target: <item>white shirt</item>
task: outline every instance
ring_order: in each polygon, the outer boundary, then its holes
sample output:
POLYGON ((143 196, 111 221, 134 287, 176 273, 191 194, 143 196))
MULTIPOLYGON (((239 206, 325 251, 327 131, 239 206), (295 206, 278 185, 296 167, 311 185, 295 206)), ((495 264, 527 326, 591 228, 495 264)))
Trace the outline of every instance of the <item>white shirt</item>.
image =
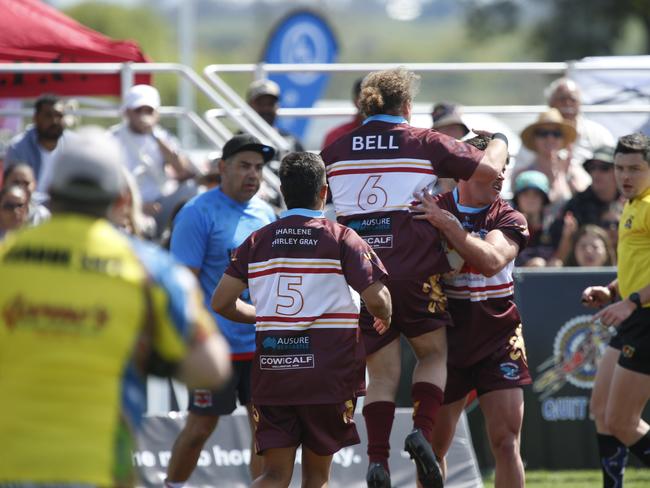
POLYGON ((166 131, 157 125, 154 129, 155 137, 151 134, 141 134, 130 131, 126 122, 111 128, 111 131, 121 144, 125 152, 127 169, 134 177, 141 194, 143 203, 154 202, 164 194, 163 188, 168 179, 165 172, 163 155, 156 138, 164 140, 173 150, 177 149, 178 145, 174 138, 166 131))

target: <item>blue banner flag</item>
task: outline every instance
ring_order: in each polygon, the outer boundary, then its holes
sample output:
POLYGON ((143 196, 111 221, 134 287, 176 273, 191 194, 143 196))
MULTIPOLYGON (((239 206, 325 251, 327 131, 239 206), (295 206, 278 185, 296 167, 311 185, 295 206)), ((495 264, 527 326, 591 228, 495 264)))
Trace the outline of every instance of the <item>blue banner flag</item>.
MULTIPOLYGON (((294 11, 280 21, 269 36, 263 58, 263 62, 288 64, 305 63, 334 63, 338 54, 338 43, 331 28, 321 16, 309 11, 294 11)), ((281 93, 280 105, 285 108, 310 107, 321 97, 329 78, 327 73, 298 73, 274 74, 268 77, 280 85, 281 93)), ((304 135, 308 119, 281 117, 277 123, 278 127, 288 131, 301 140, 304 135)))

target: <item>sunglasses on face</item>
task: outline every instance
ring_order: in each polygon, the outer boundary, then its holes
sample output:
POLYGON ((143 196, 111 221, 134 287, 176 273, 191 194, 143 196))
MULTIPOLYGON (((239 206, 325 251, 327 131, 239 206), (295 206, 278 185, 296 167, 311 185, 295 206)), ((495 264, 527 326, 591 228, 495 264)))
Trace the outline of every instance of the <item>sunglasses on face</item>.
POLYGON ((607 172, 611 170, 613 170, 613 165, 601 162, 598 162, 592 161, 585 164, 585 170, 589 173, 596 171, 607 172))
POLYGON ((26 204, 22 203, 18 203, 7 202, 3 203, 1 209, 9 211, 13 211, 17 209, 26 207, 26 204))
POLYGON ((539 129, 534 132, 535 137, 543 138, 550 137, 560 138, 564 135, 563 134, 561 130, 551 130, 539 129))

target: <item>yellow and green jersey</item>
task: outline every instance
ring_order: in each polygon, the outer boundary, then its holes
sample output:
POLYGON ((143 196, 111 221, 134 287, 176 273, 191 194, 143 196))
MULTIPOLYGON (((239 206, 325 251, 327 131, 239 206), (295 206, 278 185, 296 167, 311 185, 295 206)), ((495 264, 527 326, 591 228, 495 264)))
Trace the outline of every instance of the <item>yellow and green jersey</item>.
POLYGON ((4 442, 0 460, 0 484, 8 482, 84 483, 112 487, 130 474, 130 434, 125 435, 125 427, 137 426, 145 407, 145 374, 153 363, 158 371, 171 371, 186 353, 190 339, 207 334, 214 324, 202 305, 196 281, 189 271, 181 267, 165 252, 124 235, 104 220, 69 214, 57 216, 43 225, 18 232, 0 244, 0 438, 4 442))

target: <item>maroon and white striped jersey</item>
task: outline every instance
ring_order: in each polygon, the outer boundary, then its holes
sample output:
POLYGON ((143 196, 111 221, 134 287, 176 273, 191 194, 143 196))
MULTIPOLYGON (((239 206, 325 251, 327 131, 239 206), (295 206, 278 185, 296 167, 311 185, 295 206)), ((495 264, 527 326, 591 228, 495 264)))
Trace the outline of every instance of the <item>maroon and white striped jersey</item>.
POLYGON ((345 135, 323 150, 321 154, 327 167, 328 180, 338 220, 357 231, 375 250, 392 275, 390 279, 416 279, 447 271, 449 267, 441 248, 437 230, 425 222, 413 220, 408 210, 414 194, 433 184, 437 177, 469 179, 482 157, 482 152, 472 146, 433 130, 412 127, 401 117, 379 115, 368 118, 361 127, 345 135))
MULTIPOLYGON (((493 277, 487 277, 465 262, 459 273, 445 278, 443 287, 448 299, 448 309, 452 316, 454 326, 447 329, 448 345, 448 362, 457 367, 466 367, 475 363, 493 353, 506 341, 510 339, 522 321, 514 301, 514 259, 493 277)), ((498 230, 519 245, 520 252, 526 245, 529 236, 526 218, 500 197, 486 208, 480 209, 467 208, 457 204, 457 190, 438 196, 437 202, 440 208, 447 210, 456 216, 466 231, 483 239, 490 231, 498 230)))
POLYGON ((387 275, 384 267, 370 247, 352 230, 322 217, 322 213, 301 209, 291 209, 285 217, 253 233, 235 252, 226 273, 247 283, 256 312, 256 348, 252 376, 252 395, 254 403, 264 405, 286 405, 334 403, 349 400, 358 392, 365 355, 359 333, 360 293, 376 281, 383 280, 387 275))

